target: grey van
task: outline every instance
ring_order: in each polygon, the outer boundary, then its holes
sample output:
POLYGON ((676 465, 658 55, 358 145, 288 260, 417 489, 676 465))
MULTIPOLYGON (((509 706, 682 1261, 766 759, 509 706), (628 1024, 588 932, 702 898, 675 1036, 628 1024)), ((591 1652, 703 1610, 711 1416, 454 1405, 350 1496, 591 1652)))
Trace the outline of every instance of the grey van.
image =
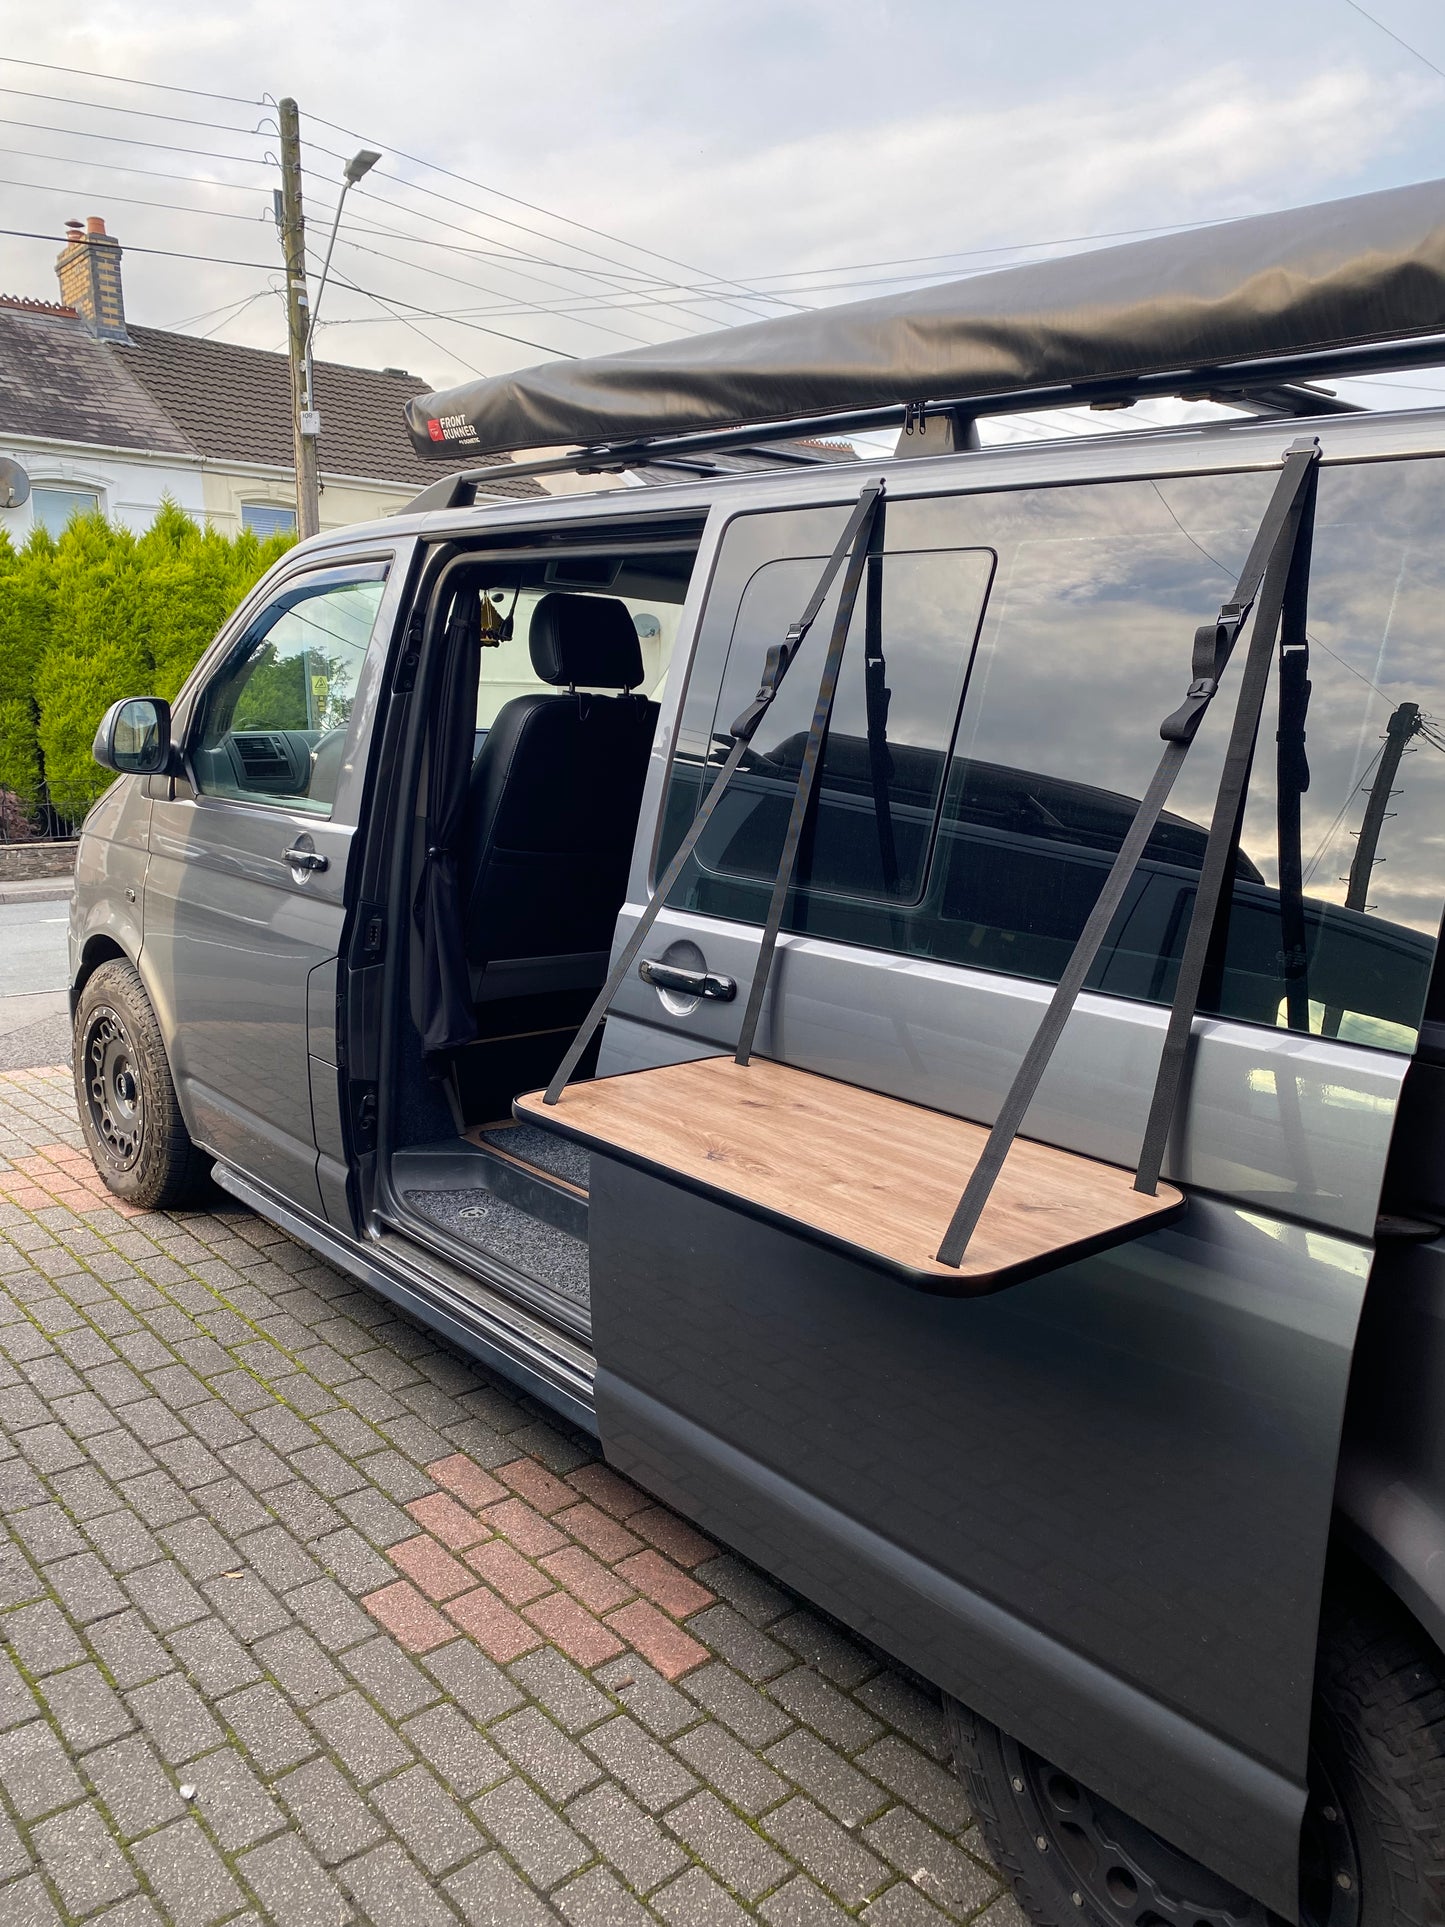
POLYGON ((119 775, 84 824, 71 924, 77 1103, 97 1166, 118 1196, 164 1208, 212 1173, 218 1184, 598 1437, 609 1461, 937 1686, 988 1842, 1032 1919, 1103 1927, 1400 1926, 1445 1920, 1445 976, 1445 411, 1362 412, 1311 379, 1445 358, 1445 187, 1434 185, 973 280, 932 294, 735 331, 748 342, 626 355, 424 400, 412 427, 446 454, 582 440, 574 467, 622 469, 648 485, 500 503, 452 471, 404 516, 315 538, 284 558, 225 626, 174 704, 132 697, 106 716, 96 755, 119 775), (1159 392, 1238 399, 1247 415, 1205 425, 977 447, 978 415, 1159 392), (738 473, 716 453, 798 421, 797 367, 819 365, 814 424, 904 427, 897 460, 789 460, 738 473), (973 1204, 906 1259, 889 1242, 967 1181, 973 1204), (1012 1203, 1030 1249, 994 1259, 1007 1185, 1031 1157, 1046 1176, 1012 1203), (1110 1185, 1130 1199, 1104 1228, 1085 1218, 1110 1185), (949 1160, 972 1131, 982 1179, 949 1160))

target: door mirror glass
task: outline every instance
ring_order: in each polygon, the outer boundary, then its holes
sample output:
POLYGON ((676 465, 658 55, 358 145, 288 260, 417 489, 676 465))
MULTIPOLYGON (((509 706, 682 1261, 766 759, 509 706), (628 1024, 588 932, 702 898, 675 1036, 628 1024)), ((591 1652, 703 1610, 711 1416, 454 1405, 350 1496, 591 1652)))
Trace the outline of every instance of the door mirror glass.
POLYGON ((158 697, 124 699, 113 705, 103 718, 94 741, 92 755, 98 763, 121 774, 154 774, 165 769, 169 761, 171 738, 171 717, 169 704, 158 697))

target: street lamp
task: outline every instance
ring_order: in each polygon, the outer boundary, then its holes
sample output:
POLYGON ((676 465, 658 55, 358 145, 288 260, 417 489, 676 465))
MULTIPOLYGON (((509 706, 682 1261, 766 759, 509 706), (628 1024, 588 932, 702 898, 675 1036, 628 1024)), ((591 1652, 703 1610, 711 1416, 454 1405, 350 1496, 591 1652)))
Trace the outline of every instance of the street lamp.
POLYGON ((305 422, 303 430, 319 436, 320 426, 314 406, 314 392, 312 348, 322 296, 326 285, 344 203, 349 188, 360 181, 382 157, 377 151, 362 148, 345 165, 341 192, 337 204, 315 300, 311 305, 306 337, 305 366, 305 415, 311 418, 305 422))

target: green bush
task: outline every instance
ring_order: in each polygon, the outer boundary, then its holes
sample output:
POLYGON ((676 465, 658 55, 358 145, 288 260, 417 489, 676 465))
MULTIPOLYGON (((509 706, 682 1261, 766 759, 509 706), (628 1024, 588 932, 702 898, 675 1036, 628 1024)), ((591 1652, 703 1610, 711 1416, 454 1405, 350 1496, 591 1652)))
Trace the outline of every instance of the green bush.
POLYGON ((200 527, 169 501, 141 537, 98 516, 74 517, 58 541, 38 527, 18 552, 0 530, 0 790, 11 790, 32 810, 44 795, 63 816, 80 816, 112 779, 91 760, 90 748, 99 719, 112 702, 126 695, 155 694, 172 700, 227 615, 295 538, 281 534, 260 542, 251 530, 230 538, 200 527))

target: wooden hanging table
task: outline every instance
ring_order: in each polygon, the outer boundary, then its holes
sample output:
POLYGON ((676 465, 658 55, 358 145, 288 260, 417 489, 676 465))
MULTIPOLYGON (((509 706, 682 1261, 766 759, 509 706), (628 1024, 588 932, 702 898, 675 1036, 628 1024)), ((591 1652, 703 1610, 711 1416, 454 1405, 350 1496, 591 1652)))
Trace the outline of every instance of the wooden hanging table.
POLYGON ((959 1268, 941 1264, 935 1254, 964 1184, 987 1140, 987 1128, 957 1117, 762 1058, 740 1068, 730 1056, 717 1056, 571 1084, 552 1107, 536 1091, 515 1100, 515 1116, 899 1276, 919 1290, 967 1295, 984 1293, 1128 1240, 1181 1214, 1183 1193, 1162 1182, 1155 1197, 1138 1193, 1128 1169, 1025 1138, 1016 1138, 959 1268))

